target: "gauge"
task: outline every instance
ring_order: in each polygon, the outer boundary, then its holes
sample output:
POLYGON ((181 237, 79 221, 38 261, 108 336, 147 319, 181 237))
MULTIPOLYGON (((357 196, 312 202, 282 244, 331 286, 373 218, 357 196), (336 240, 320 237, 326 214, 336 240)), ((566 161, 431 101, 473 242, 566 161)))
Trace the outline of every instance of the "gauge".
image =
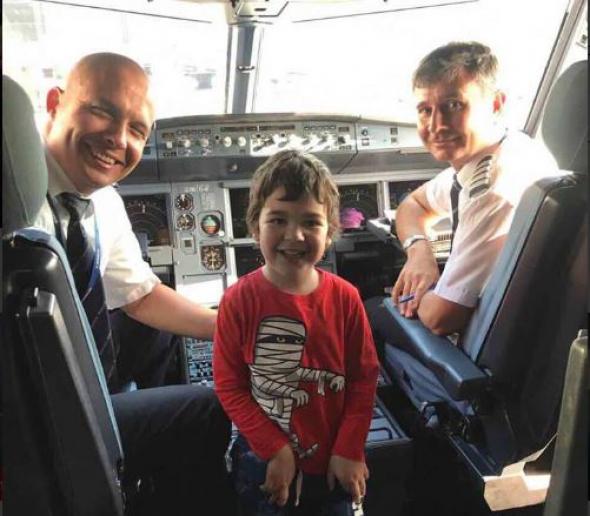
POLYGON ((206 214, 201 220, 200 224, 202 231, 211 236, 214 236, 218 234, 221 228, 221 221, 219 217, 211 214, 206 214))
POLYGON ((131 223, 134 233, 138 234, 142 233, 147 234, 148 246, 157 246, 170 245, 171 242, 166 205, 166 194, 150 194, 152 195, 132 196, 123 196, 124 205, 131 223))
POLYGON ((191 210, 193 208, 194 204, 192 195, 187 193, 183 193, 176 196, 175 201, 175 206, 178 210, 185 211, 191 210))
POLYGON ((190 213, 186 213, 178 216, 177 219, 177 225, 178 229, 185 230, 189 230, 194 229, 195 225, 195 220, 194 216, 190 213))
POLYGON ((225 253, 223 245, 206 245, 201 247, 201 263, 206 270, 213 271, 217 271, 225 267, 225 253))
POLYGON ((368 184, 366 185, 339 185, 340 201, 340 220, 341 226, 344 231, 364 230, 367 220, 378 217, 377 184, 368 184))

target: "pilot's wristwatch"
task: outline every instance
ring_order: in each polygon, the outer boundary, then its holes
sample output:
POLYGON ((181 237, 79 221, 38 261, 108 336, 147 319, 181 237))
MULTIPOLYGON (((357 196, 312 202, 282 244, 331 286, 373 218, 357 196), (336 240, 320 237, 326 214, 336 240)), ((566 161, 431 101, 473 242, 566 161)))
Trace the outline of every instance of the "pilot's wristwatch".
POLYGON ((415 243, 420 240, 424 240, 428 241, 428 237, 422 234, 415 234, 408 237, 403 241, 402 246, 405 252, 406 251, 415 243))

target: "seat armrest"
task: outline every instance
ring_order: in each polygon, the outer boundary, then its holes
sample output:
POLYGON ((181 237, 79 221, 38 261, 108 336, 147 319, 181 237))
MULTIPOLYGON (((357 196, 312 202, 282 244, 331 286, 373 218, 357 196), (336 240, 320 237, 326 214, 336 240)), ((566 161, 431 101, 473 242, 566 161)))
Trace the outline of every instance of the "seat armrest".
POLYGON ((459 348, 447 338, 435 335, 417 319, 408 319, 401 315, 390 298, 385 298, 380 309, 378 329, 387 343, 404 351, 416 359, 431 371, 454 400, 468 400, 472 399, 482 392, 488 383, 489 377, 459 348))

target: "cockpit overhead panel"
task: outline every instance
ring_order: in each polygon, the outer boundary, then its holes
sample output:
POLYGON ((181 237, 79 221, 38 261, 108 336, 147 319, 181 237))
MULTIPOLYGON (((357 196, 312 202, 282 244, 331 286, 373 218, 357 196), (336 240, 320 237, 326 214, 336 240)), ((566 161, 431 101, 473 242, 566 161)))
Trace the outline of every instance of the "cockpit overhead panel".
POLYGON ((356 117, 337 115, 272 113, 268 114, 251 114, 181 117, 157 120, 155 134, 155 151, 157 158, 158 178, 153 181, 199 181, 248 179, 259 165, 268 157, 283 149, 294 149, 314 154, 324 161, 334 174, 424 168, 434 168, 438 166, 425 151, 412 124, 363 119, 356 117))

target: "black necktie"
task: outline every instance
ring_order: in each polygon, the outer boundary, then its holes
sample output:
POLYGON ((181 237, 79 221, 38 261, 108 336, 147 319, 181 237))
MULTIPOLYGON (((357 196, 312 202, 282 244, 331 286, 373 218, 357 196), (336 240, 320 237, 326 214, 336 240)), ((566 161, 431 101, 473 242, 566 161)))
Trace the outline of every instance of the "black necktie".
POLYGON ((64 193, 59 196, 63 205, 71 216, 68 225, 66 252, 74 278, 75 285, 89 321, 110 391, 113 392, 116 388, 118 383, 115 364, 116 356, 105 298, 102 280, 98 271, 98 264, 95 264, 96 253, 82 224, 82 218, 92 216, 94 212, 91 200, 81 198, 73 193, 64 193), (91 285, 90 280, 96 267, 96 276, 91 285))
MULTIPOLYGON (((83 301, 88 289, 94 263, 95 256, 95 252, 93 247, 89 241, 85 230, 82 224, 82 220, 91 207, 91 200, 81 198, 71 193, 64 193, 60 195, 62 204, 67 210, 70 216, 67 233, 66 251, 77 289, 80 299, 83 301)), ((92 216, 92 209, 88 214, 92 216)))
POLYGON ((459 218, 459 194, 462 188, 462 187, 458 181, 456 173, 453 176, 453 182, 450 193, 452 212, 452 228, 451 239, 450 252, 452 252, 453 242, 458 224, 459 218))

